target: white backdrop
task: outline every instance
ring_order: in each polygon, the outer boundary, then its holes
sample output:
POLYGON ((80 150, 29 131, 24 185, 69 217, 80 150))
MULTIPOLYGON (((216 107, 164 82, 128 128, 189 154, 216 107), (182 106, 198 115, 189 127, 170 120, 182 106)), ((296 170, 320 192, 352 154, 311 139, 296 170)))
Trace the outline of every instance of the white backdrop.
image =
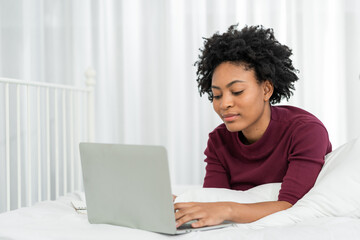
MULTIPOLYGON (((96 141, 141 144, 158 144, 167 146, 173 183, 182 184, 202 184, 204 173, 203 152, 206 146, 208 133, 220 123, 206 96, 200 98, 197 91, 194 63, 203 44, 203 37, 210 37, 215 31, 223 32, 232 24, 239 22, 239 26, 259 24, 273 28, 279 41, 293 49, 294 66, 301 71, 295 93, 289 104, 304 108, 319 117, 327 127, 334 147, 360 135, 360 100, 358 96, 360 89, 360 2, 355 0, 326 0, 322 1, 304 0, 222 0, 133 0, 129 1, 111 0, 104 1, 74 0, 0 0, 0 76, 30 80, 83 85, 83 73, 88 66, 92 66, 97 70, 96 101, 96 141)), ((0 92, 0 105, 4 105, 3 92, 0 92)), ((0 144, 4 144, 1 136, 0 144)))

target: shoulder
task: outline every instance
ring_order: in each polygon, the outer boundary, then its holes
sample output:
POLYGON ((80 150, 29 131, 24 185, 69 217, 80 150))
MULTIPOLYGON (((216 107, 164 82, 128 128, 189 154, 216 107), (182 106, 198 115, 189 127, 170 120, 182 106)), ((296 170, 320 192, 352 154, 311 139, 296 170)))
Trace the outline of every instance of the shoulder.
POLYGON ((322 122, 315 116, 309 112, 303 109, 297 107, 291 106, 281 105, 283 106, 272 106, 272 120, 280 123, 289 125, 293 128, 297 128, 303 126, 316 126, 326 129, 322 122))
POLYGON ((331 151, 331 144, 329 138, 328 132, 326 128, 322 122, 315 116, 307 111, 300 108, 295 107, 291 106, 272 106, 272 117, 273 121, 277 122, 279 126, 286 126, 289 136, 290 149, 297 146, 307 146, 311 145, 315 147, 319 147, 327 152, 331 151))
POLYGON ((223 123, 218 126, 211 132, 209 134, 209 141, 216 145, 229 144, 229 143, 234 141, 234 133, 237 137, 237 133, 232 132, 228 131, 225 124, 223 123))
POLYGON ((209 133, 209 138, 213 139, 214 138, 226 138, 231 137, 233 133, 229 131, 228 130, 226 127, 227 126, 223 123, 221 124, 214 129, 213 131, 209 133))
POLYGON ((223 123, 221 124, 215 128, 212 132, 209 133, 209 135, 216 135, 217 133, 221 133, 228 132, 228 131, 225 124, 223 123))

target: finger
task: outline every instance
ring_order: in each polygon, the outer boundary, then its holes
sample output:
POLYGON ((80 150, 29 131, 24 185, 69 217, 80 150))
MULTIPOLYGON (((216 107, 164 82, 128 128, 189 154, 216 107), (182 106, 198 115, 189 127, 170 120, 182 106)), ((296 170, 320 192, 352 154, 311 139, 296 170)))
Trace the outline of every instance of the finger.
POLYGON ((221 224, 223 221, 222 220, 211 217, 207 216, 209 217, 204 217, 199 219, 199 221, 192 223, 191 226, 195 228, 207 226, 211 226, 221 224))
POLYGON ((184 208, 178 209, 175 213, 175 218, 176 220, 181 218, 186 215, 193 213, 193 212, 197 210, 193 207, 186 207, 188 208, 184 208))
POLYGON ((201 209, 198 205, 194 204, 187 204, 182 206, 186 206, 187 207, 178 208, 176 212, 175 210, 175 216, 176 220, 180 218, 181 218, 186 215, 193 214, 200 211, 201 209))
POLYGON ((176 220, 176 227, 178 227, 185 223, 186 223, 192 220, 197 220, 196 216, 195 218, 193 214, 188 214, 190 215, 186 215, 181 218, 176 220))
POLYGON ((184 208, 188 208, 194 206, 194 203, 192 202, 179 202, 181 203, 176 203, 174 204, 174 208, 175 210, 179 210, 184 208))
POLYGON ((195 212, 187 214, 180 218, 176 220, 176 223, 177 227, 182 225, 183 224, 193 220, 198 220, 204 217, 204 216, 203 212, 195 212))
POLYGON ((177 197, 176 195, 172 195, 173 199, 174 202, 177 197))
POLYGON ((201 219, 191 224, 191 225, 193 228, 197 228, 207 226, 210 224, 207 224, 207 222, 205 218, 204 218, 202 219, 201 219))

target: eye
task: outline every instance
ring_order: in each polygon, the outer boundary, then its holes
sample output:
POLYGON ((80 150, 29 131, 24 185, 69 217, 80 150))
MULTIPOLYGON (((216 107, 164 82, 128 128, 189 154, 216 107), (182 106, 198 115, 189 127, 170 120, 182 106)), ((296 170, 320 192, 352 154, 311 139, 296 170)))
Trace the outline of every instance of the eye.
POLYGON ((221 95, 215 95, 214 94, 213 99, 217 99, 216 100, 221 98, 221 95))
POLYGON ((242 94, 244 91, 244 90, 241 91, 233 92, 233 95, 237 96, 242 94))

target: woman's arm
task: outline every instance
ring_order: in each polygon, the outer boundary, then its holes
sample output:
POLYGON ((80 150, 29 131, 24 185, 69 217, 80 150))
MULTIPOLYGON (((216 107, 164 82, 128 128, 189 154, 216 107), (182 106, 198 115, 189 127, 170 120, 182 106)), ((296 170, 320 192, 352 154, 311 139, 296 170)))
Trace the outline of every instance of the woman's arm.
POLYGON ((270 202, 264 202, 248 204, 244 204, 232 202, 224 202, 202 203, 198 202, 180 203, 176 203, 174 206, 176 212, 175 215, 177 227, 191 220, 199 220, 196 222, 192 223, 192 227, 200 227, 220 224, 226 220, 241 223, 247 223, 252 222, 276 212, 290 208, 293 205, 285 201, 272 201, 270 202))

